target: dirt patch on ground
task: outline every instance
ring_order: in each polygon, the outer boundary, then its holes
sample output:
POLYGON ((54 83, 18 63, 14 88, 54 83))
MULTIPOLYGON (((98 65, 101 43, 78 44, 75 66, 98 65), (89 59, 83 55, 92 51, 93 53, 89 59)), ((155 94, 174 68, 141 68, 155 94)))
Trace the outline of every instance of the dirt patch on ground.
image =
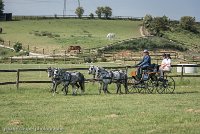
POLYGON ((200 113, 200 109, 195 109, 197 110, 193 109, 189 108, 191 109, 187 109, 186 112, 195 113, 200 113))
POLYGON ((11 120, 10 122, 9 120, 9 125, 23 125, 23 122, 20 120, 11 120))
POLYGON ((116 118, 120 116, 116 114, 110 114, 112 115, 107 115, 104 117, 109 118, 116 118))

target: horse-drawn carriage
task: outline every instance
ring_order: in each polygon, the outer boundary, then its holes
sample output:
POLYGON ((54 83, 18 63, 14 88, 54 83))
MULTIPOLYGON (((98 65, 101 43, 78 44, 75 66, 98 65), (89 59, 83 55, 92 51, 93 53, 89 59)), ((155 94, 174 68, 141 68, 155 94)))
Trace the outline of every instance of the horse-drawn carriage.
MULTIPOLYGON (((173 93, 175 89, 175 82, 173 78, 169 76, 166 75, 166 71, 163 78, 160 78, 160 75, 158 70, 158 66, 156 66, 142 70, 142 74, 137 74, 137 72, 132 70, 131 75, 131 79, 128 79, 128 77, 126 71, 120 70, 108 70, 104 68, 96 66, 91 65, 89 68, 88 73, 89 74, 93 75, 93 80, 95 80, 100 83, 99 84, 99 93, 100 95, 102 90, 106 93, 110 93, 108 90, 108 85, 112 83, 115 83, 117 88, 115 93, 120 94, 122 93, 121 89, 121 85, 123 85, 125 90, 125 93, 150 93, 157 92, 161 94, 162 93, 173 93)), ((53 92, 53 96, 56 92, 57 87, 59 84, 63 84, 63 89, 61 90, 65 91, 66 96, 68 92, 68 86, 72 84, 73 94, 77 94, 77 89, 81 88, 81 93, 83 93, 85 89, 85 79, 83 74, 79 72, 69 72, 62 69, 56 68, 51 68, 51 67, 47 69, 49 79, 50 78, 52 78, 52 86, 53 84, 51 91, 53 92)))
POLYGON ((158 92, 159 94, 166 93, 173 93, 175 89, 175 82, 173 78, 166 74, 170 72, 165 72, 163 78, 160 78, 160 73, 159 75, 158 67, 154 67, 152 68, 148 68, 144 70, 143 69, 141 74, 137 74, 137 71, 132 71, 131 74, 132 79, 129 79, 128 82, 128 87, 129 93, 137 93, 135 92, 142 93, 149 93, 158 92))

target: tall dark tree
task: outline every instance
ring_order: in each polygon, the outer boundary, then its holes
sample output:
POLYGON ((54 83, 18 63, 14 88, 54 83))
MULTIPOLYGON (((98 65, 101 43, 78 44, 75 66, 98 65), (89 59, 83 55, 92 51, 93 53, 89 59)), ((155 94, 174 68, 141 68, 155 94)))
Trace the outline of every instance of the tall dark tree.
POLYGON ((97 14, 98 18, 101 18, 103 13, 103 7, 97 7, 96 11, 94 12, 97 14))
POLYGON ((75 12, 75 13, 79 18, 83 18, 82 17, 84 13, 84 11, 83 7, 78 7, 75 12))
POLYGON ((3 14, 4 6, 4 4, 3 0, 0 0, 0 14, 3 14))
POLYGON ((111 17, 112 15, 112 8, 111 8, 107 6, 106 6, 101 9, 103 9, 102 13, 103 13, 105 18, 107 19, 111 17))
POLYGON ((183 29, 191 31, 196 31, 195 22, 195 17, 188 16, 185 16, 181 17, 180 21, 180 25, 183 29))

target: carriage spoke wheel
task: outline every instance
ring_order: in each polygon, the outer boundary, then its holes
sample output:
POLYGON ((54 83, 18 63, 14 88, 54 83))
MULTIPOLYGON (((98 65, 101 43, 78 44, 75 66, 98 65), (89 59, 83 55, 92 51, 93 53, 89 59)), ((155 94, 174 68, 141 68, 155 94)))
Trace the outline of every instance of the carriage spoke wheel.
POLYGON ((135 84, 135 80, 133 79, 128 79, 128 83, 127 81, 128 85, 128 93, 132 93, 130 94, 134 93, 137 93, 137 89, 135 84))
POLYGON ((166 87, 166 93, 173 93, 175 89, 175 82, 173 78, 171 77, 167 77, 166 82, 167 89, 166 87))
POLYGON ((149 80, 147 81, 148 83, 147 93, 151 94, 152 93, 153 93, 156 88, 157 82, 158 81, 149 80))
POLYGON ((143 94, 148 92, 148 82, 146 81, 142 81, 140 84, 136 85, 136 87, 138 91, 138 93, 142 93, 143 94))
POLYGON ((166 88, 163 81, 159 81, 158 79, 157 84, 157 88, 156 89, 157 93, 161 94, 165 93, 165 90, 166 88))

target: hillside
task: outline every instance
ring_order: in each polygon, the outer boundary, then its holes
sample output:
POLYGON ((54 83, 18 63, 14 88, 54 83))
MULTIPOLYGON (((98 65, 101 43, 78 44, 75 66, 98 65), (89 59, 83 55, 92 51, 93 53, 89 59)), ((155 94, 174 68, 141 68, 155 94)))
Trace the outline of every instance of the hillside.
MULTIPOLYGON (((148 49, 152 50, 159 49, 168 49, 175 50, 192 53, 198 55, 200 48, 200 34, 196 34, 181 29, 177 29, 170 31, 164 31, 162 38, 157 37, 146 39, 136 39, 128 41, 122 42, 118 42, 130 38, 136 38, 141 36, 141 32, 140 27, 142 23, 141 21, 110 20, 103 20, 71 19, 48 19, 46 20, 28 20, 5 22, 1 22, 1 26, 3 29, 3 34, 0 34, 0 38, 1 38, 7 41, 9 40, 13 43, 18 41, 22 43, 24 48, 30 47, 30 51, 34 51, 34 47, 38 53, 42 53, 42 49, 44 48, 46 53, 52 53, 53 50, 57 50, 58 53, 65 48, 65 50, 71 45, 80 45, 83 49, 92 48, 103 47, 109 44, 115 44, 115 46, 107 47, 106 51, 111 51, 130 50, 137 51, 143 49, 148 49), (108 40, 105 36, 109 33, 116 33, 116 38, 112 40, 108 40)), ((197 24, 198 31, 200 31, 200 24, 197 24)))
POLYGON ((182 30, 182 31, 166 32, 165 31, 164 36, 170 40, 176 41, 181 43, 191 51, 198 54, 199 52, 200 54, 200 34, 195 34, 187 31, 182 30))
POLYGON ((15 42, 20 41, 26 49, 28 44, 32 48, 36 46, 39 49, 46 48, 49 52, 55 49, 59 49, 59 50, 68 48, 68 46, 73 45, 79 45, 83 48, 91 48, 104 46, 111 43, 129 38, 136 37, 140 37, 139 26, 142 23, 139 21, 135 21, 113 20, 91 20, 69 19, 53 19, 51 20, 27 20, 17 21, 5 22, 1 22, 1 26, 3 29, 3 34, 0 34, 0 37, 6 40, 10 40, 11 42, 15 42), (113 40, 108 40, 106 37, 108 33, 115 33, 117 37, 113 40))
POLYGON ((187 51, 189 49, 185 46, 183 46, 183 45, 176 42, 171 41, 167 39, 159 37, 150 37, 146 38, 141 38, 129 40, 122 42, 112 46, 106 47, 102 50, 105 52, 117 51, 126 50, 130 50, 135 52, 140 51, 144 49, 149 49, 147 50, 155 51, 160 49, 167 50, 173 50, 183 52, 187 51))

